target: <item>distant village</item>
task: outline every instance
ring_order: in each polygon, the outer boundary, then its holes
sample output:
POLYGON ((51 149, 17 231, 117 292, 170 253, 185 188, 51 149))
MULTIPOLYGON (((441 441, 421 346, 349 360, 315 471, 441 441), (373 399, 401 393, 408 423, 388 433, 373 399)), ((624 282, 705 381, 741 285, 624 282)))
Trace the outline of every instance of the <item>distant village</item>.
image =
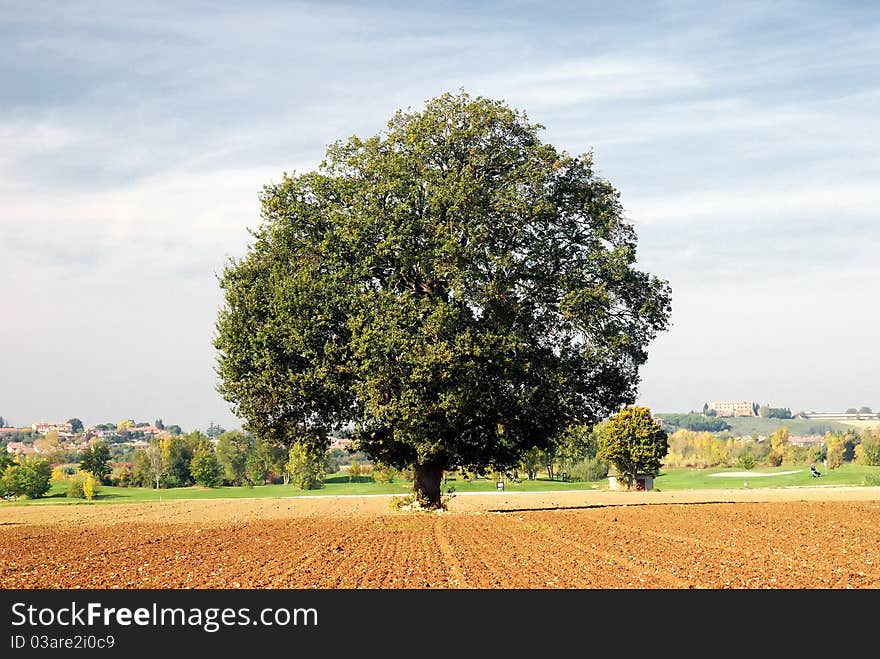
MULTIPOLYGON (((22 456, 60 451, 81 451, 87 448, 94 439, 101 439, 110 444, 129 446, 133 449, 147 448, 154 437, 181 434, 181 428, 176 425, 166 427, 161 421, 150 423, 136 423, 129 419, 116 424, 107 423, 85 427, 76 418, 66 422, 51 422, 39 421, 25 427, 0 427, 0 441, 5 441, 7 452, 22 456)), ((217 436, 224 431, 212 423, 209 427, 209 435, 217 436)))
MULTIPOLYGON (((117 424, 109 423, 85 426, 77 419, 72 419, 66 422, 52 422, 40 421, 24 427, 0 427, 0 442, 5 443, 7 452, 19 456, 28 456, 66 451, 76 452, 86 450, 94 440, 102 440, 110 445, 131 450, 148 448, 153 439, 183 434, 181 427, 177 425, 166 425, 160 420, 150 423, 145 422, 137 423, 132 420, 125 420, 117 424)), ((330 436, 329 441, 329 448, 346 449, 352 442, 350 438, 330 436)), ((211 421, 204 433, 214 443, 225 429, 211 421)))

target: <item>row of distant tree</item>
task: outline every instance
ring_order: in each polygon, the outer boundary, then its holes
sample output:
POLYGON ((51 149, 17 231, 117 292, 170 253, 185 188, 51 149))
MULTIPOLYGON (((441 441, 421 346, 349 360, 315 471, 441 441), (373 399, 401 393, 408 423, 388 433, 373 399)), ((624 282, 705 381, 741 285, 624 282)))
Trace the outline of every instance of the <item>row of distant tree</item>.
MULTIPOLYGON (((805 446, 791 443, 788 429, 782 425, 765 442, 754 438, 744 441, 707 432, 680 428, 670 435, 654 422, 647 408, 628 408, 597 426, 573 426, 549 449, 534 448, 524 452, 514 470, 491 476, 535 479, 543 468, 551 480, 564 472, 570 480, 597 480, 606 477, 612 464, 620 475, 632 477, 637 473, 658 473, 660 468, 737 466, 750 469, 757 465, 801 464, 822 461, 832 470, 847 462, 880 466, 880 428, 825 433, 823 442, 805 446)), ((387 465, 371 463, 368 454, 353 454, 337 448, 317 452, 299 442, 286 449, 238 430, 222 432, 215 442, 202 432, 156 437, 148 448, 135 450, 130 463, 114 465, 111 447, 101 440, 94 441, 79 456, 78 470, 102 484, 164 488, 191 486, 250 485, 293 482, 302 489, 320 488, 327 474, 336 473, 344 462, 350 464, 349 477, 391 481, 398 472, 387 465)), ((52 463, 44 458, 18 459, 0 451, 0 495, 38 497, 49 490, 52 463)), ((90 490, 88 481, 71 482, 71 491, 90 490)), ((484 475, 461 472, 464 477, 484 475)))
MULTIPOLYGON (((87 498, 97 484, 159 488, 231 485, 235 486, 293 482, 302 489, 320 487, 327 475, 338 472, 343 464, 348 464, 350 479, 392 480, 399 475, 411 481, 414 475, 371 460, 367 454, 339 449, 319 450, 297 443, 287 449, 243 431, 223 431, 214 441, 201 431, 155 437, 148 448, 133 450, 130 461, 121 464, 114 461, 115 447, 102 440, 95 440, 78 455, 78 470, 96 482, 75 480, 77 474, 66 474, 60 466, 56 468, 54 478, 71 480, 69 490, 87 498)), ((491 476, 536 479, 543 469, 549 479, 559 478, 563 472, 570 480, 597 480, 607 475, 610 464, 615 463, 623 471, 636 464, 640 470, 656 470, 666 450, 665 433, 652 419, 647 407, 624 411, 599 426, 573 425, 549 447, 525 450, 514 469, 491 476), (650 441, 640 440, 630 445, 620 439, 626 432, 610 431, 631 415, 639 415, 638 421, 624 422, 650 435, 650 441)), ((44 457, 16 460, 6 456, 7 484, 3 493, 14 496, 39 496, 48 490, 52 462, 44 457), (40 487, 25 485, 40 480, 40 487)), ((465 478, 490 474, 462 472, 465 478)))
POLYGON ((284 447, 240 430, 221 431, 214 442, 207 434, 196 431, 186 434, 154 438, 148 448, 134 450, 130 465, 125 465, 112 477, 116 485, 162 488, 185 487, 193 485, 212 487, 223 485, 244 486, 293 482, 304 489, 319 488, 327 474, 337 473, 343 464, 359 460, 363 463, 369 462, 369 456, 336 448, 321 451, 307 450, 300 444, 284 447))
POLYGON ((867 406, 863 406, 858 408, 852 407, 846 409, 845 414, 861 414, 868 415, 873 414, 872 408, 867 406))
POLYGON ((789 430, 784 426, 777 428, 764 442, 752 437, 744 441, 711 433, 680 429, 669 435, 669 451, 664 460, 664 465, 670 468, 688 467, 693 468, 741 466, 748 469, 757 465, 778 466, 785 464, 800 465, 812 462, 827 462, 829 469, 834 469, 845 463, 852 462, 867 465, 880 466, 880 429, 865 429, 840 432, 827 431, 821 443, 806 445, 795 444, 790 441, 789 430))

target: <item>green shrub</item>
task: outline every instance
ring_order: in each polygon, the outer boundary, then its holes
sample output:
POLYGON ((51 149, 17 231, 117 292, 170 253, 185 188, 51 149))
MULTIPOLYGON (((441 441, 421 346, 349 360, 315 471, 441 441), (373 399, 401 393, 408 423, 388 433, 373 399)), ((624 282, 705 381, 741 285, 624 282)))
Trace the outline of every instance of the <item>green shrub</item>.
MULTIPOLYGON (((431 508, 428 504, 427 500, 420 499, 414 493, 403 496, 392 496, 389 503, 389 509, 394 512, 411 511, 421 511, 434 512, 439 509, 431 508)), ((439 510, 446 510, 449 502, 454 496, 451 492, 446 494, 441 494, 441 501, 439 510)))
POLYGON ((45 459, 28 458, 7 466, 0 481, 0 494, 13 497, 22 496, 32 499, 42 497, 51 487, 50 481, 52 474, 51 464, 45 459))
POLYGON ((742 469, 749 470, 753 469, 755 466, 755 458, 751 453, 747 452, 740 455, 738 459, 738 467, 742 469))
POLYGON ((864 475, 863 481, 864 485, 871 486, 880 486, 880 474, 868 473, 864 475))
POLYGON ((129 487, 132 483, 132 472, 127 466, 123 466, 119 471, 116 477, 116 485, 120 487, 129 487))
POLYGON ((363 470, 360 464, 357 460, 353 460, 349 463, 348 474, 349 482, 358 482, 363 473, 363 470))
POLYGON ((288 455, 287 470, 290 475, 290 481, 303 490, 319 489, 323 487, 326 474, 324 468, 324 455, 317 455, 301 442, 296 442, 290 449, 288 455))
POLYGON ((190 472, 196 484, 206 487, 216 487, 221 483, 222 475, 222 470, 216 458, 214 451, 209 448, 204 448, 196 451, 191 460, 190 465, 190 472))
POLYGON ((83 499, 85 496, 83 486, 84 484, 81 476, 75 476, 68 481, 66 492, 66 498, 78 498, 83 499))
POLYGON ((571 467, 568 472, 571 479, 576 482, 590 482, 603 480, 608 476, 609 464, 606 462, 597 458, 585 458, 571 467))
POLYGON ((389 503, 389 510, 396 512, 406 509, 411 506, 415 499, 415 495, 407 495, 405 496, 391 496, 389 503))
POLYGON ((377 462, 373 466, 372 473, 373 481, 381 483, 392 483, 396 480, 398 473, 396 469, 392 466, 377 462))

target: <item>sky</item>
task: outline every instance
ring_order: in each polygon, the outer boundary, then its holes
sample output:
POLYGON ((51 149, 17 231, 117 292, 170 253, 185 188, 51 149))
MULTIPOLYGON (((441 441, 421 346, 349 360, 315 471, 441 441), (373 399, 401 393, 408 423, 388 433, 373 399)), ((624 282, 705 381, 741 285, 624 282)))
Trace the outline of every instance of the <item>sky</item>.
POLYGON ((229 429, 242 425, 216 390, 216 354, 211 343, 222 297, 217 278, 228 259, 242 256, 260 219, 259 191, 286 173, 315 169, 329 144, 345 137, 377 135, 397 108, 419 109, 430 97, 457 91, 503 100, 543 126, 542 139, 573 155, 592 150, 598 172, 619 190, 627 218, 638 231, 638 267, 668 281, 672 290, 671 325, 649 347, 636 402, 659 412, 689 411, 715 400, 751 400, 796 411, 837 411, 865 405, 880 410, 880 307, 876 302, 880 276, 880 4, 834 2, 637 2, 150 2, 52 2, 0 0, 0 415, 16 426, 77 417, 89 424, 135 419, 203 429, 213 422, 229 429))

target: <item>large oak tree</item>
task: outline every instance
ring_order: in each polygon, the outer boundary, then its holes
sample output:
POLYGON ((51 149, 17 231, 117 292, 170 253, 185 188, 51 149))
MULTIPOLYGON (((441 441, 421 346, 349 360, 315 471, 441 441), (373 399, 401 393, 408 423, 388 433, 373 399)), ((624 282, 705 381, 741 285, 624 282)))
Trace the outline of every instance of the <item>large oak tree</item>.
POLYGON ((214 344, 218 352, 219 390, 251 432, 288 445, 299 442, 323 451, 331 427, 351 426, 361 449, 385 464, 414 468, 414 492, 428 505, 439 506, 442 472, 457 465, 475 471, 510 468, 528 447, 548 447, 570 423, 592 424, 634 400, 647 345, 666 326, 671 305, 668 283, 635 268, 637 234, 625 218, 617 190, 595 172, 591 153, 575 157, 539 140, 541 127, 505 103, 461 93, 432 98, 421 111, 398 111, 381 134, 365 139, 354 137, 331 145, 317 171, 289 175, 262 190, 262 221, 244 258, 230 260, 219 279, 226 299, 218 315, 214 344))

